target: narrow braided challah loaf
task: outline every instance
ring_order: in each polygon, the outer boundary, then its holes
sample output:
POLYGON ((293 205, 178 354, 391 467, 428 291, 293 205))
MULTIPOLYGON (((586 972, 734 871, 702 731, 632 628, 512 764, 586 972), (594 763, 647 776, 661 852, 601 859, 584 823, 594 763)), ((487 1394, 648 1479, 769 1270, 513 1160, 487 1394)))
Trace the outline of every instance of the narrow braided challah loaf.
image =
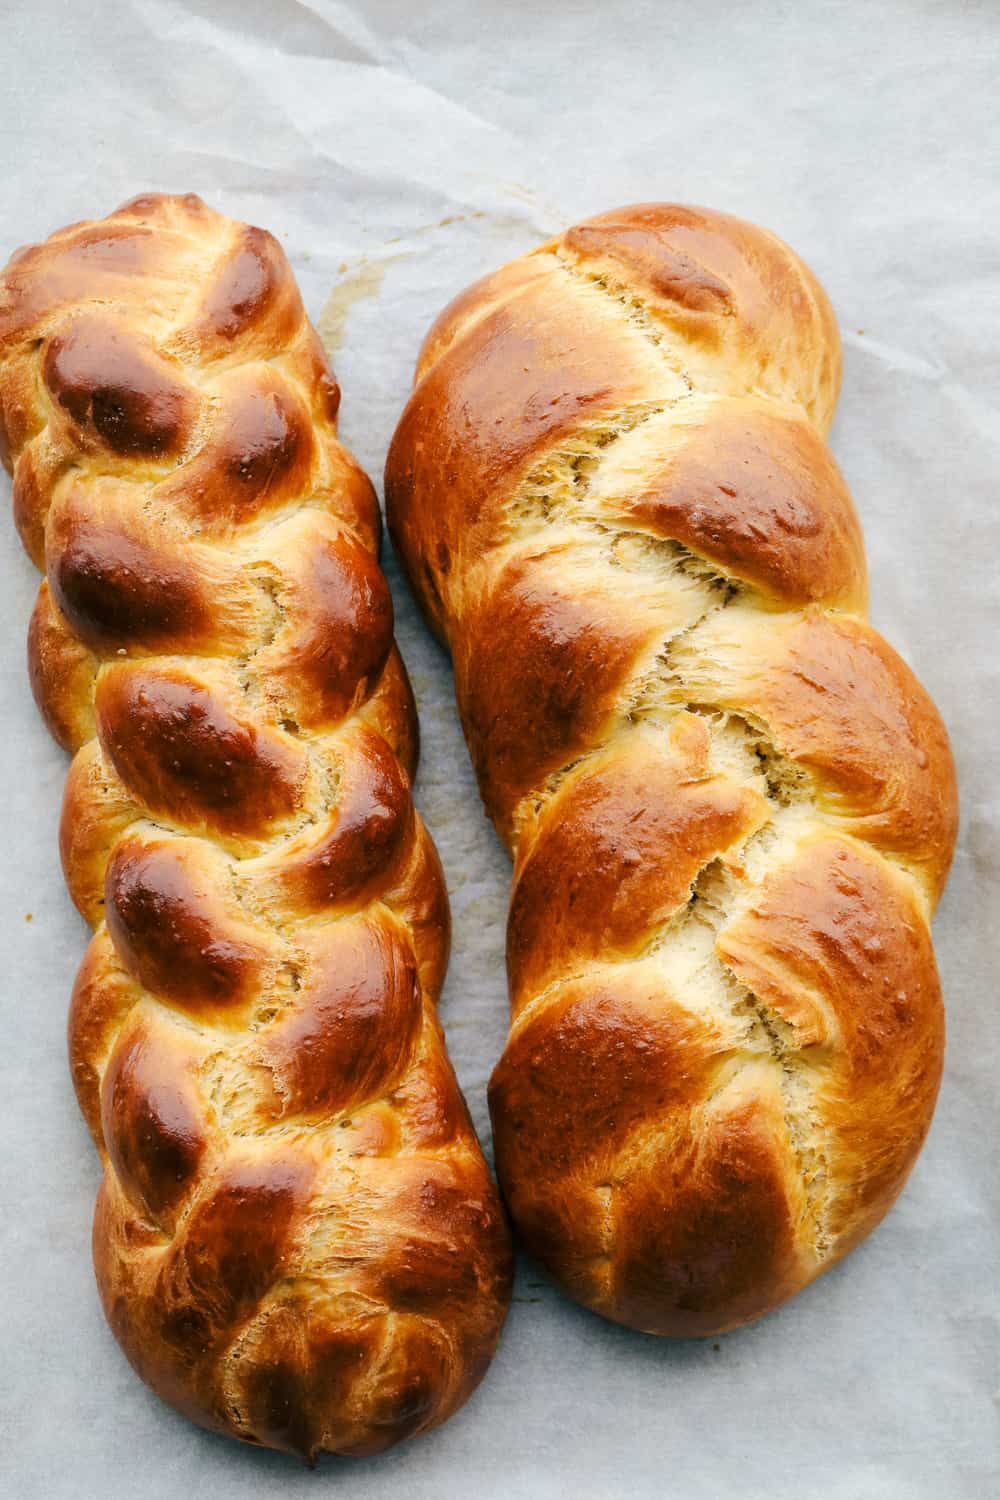
POLYGON ((94 1226, 95 1267, 108 1318, 134 1367, 165 1398, 202 1424, 313 1459, 320 1450, 368 1454, 445 1419, 468 1395, 489 1365, 508 1298, 509 1250, 498 1202, 443 1046, 434 1006, 447 959, 448 908, 439 861, 409 796, 417 742, 412 695, 394 642, 390 594, 376 563, 379 517, 370 483, 335 438, 338 392, 281 248, 271 236, 213 213, 196 197, 147 196, 15 254, 0 281, 0 427, 21 537, 44 571, 28 650, 35 697, 55 738, 73 752, 60 834, 65 874, 76 905, 96 929, 76 985, 70 1025, 71 1062, 79 1099, 106 1166, 94 1226))
POLYGON ((943 1058, 943 1017, 928 924, 951 858, 958 808, 948 739, 933 706, 906 666, 865 620, 865 555, 853 505, 823 439, 840 385, 839 337, 828 301, 807 268, 775 236, 721 213, 650 204, 588 220, 472 287, 446 310, 429 335, 386 468, 389 521, 418 598, 453 650, 458 701, 486 806, 516 859, 508 938, 512 1031, 490 1089, 500 1183, 525 1242, 575 1297, 605 1315, 655 1333, 705 1335, 743 1323, 777 1305, 842 1256, 878 1222, 900 1190, 930 1124, 943 1058))

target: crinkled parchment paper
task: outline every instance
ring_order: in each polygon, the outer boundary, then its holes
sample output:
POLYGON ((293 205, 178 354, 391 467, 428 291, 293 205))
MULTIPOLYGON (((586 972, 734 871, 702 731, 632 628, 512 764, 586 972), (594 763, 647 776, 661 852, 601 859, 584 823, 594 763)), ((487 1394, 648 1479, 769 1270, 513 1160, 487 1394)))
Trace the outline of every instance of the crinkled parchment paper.
MULTIPOLYGON (((65 763, 35 716, 24 669, 24 635, 36 583, 3 505, 1 784, 4 790, 0 1211, 4 1344, 0 1373, 0 1491, 29 1500, 285 1496, 349 1491, 353 1500, 443 1497, 661 1500, 940 1500, 1000 1495, 997 1347, 997 1128, 1000 812, 1000 105, 1000 13, 994 4, 942 0, 787 4, 489 0, 372 0, 119 0, 114 4, 0 3, 3 252, 145 189, 197 190, 223 211, 264 224, 282 237, 333 354, 344 391, 342 434, 378 480, 421 336, 438 307, 468 281, 576 217, 638 199, 673 198, 728 208, 776 229, 812 263, 832 295, 845 333, 846 371, 833 445, 857 498, 869 542, 874 617, 936 696, 954 737, 963 794, 962 843, 935 929, 951 1022, 947 1072, 934 1128, 907 1190, 883 1227, 847 1261, 779 1314, 714 1342, 666 1343, 613 1327, 573 1307, 525 1264, 499 1357, 477 1396, 446 1428, 371 1462, 325 1462, 317 1472, 200 1432, 162 1406, 130 1372, 101 1319, 87 1249, 98 1165, 72 1097, 63 1044, 67 999, 86 936, 60 881, 55 835, 65 763)), ((503 936, 509 870, 482 813, 453 709, 448 663, 422 626, 389 558, 400 638, 421 706, 424 754, 416 795, 444 856, 455 915, 454 956, 442 1007, 450 1044, 479 1129, 488 1143, 485 1082, 506 1030, 503 936)))

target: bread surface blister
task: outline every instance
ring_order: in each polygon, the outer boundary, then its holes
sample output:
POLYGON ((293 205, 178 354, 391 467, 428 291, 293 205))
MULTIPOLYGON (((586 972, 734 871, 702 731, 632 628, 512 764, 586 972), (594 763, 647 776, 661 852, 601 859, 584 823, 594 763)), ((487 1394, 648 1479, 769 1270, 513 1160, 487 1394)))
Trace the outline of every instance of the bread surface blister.
POLYGON ((515 859, 507 945, 512 1027, 490 1091, 500 1184, 521 1237, 571 1294, 601 1314, 654 1333, 706 1336, 771 1310, 838 1260, 882 1218, 904 1183, 930 1124, 944 1056, 943 1012, 928 925, 951 861, 958 814, 953 762, 941 718, 909 668, 866 620, 866 561, 855 508, 825 441, 840 383, 840 341, 829 301, 808 269, 776 236, 722 213, 647 203, 584 222, 463 292, 431 328, 385 470, 389 523, 415 593, 453 654, 457 699, 485 805, 515 859))
POLYGON ((0 279, 0 447, 13 476, 16 523, 28 553, 45 574, 30 627, 29 664, 36 701, 54 737, 73 754, 60 825, 63 866, 72 898, 95 930, 74 990, 68 1040, 76 1093, 105 1165, 92 1236, 99 1288, 110 1323, 136 1370, 165 1398, 201 1424, 315 1460, 320 1451, 367 1454, 442 1421, 469 1395, 490 1362, 509 1296, 509 1246, 498 1201, 446 1053, 435 1007, 447 959, 449 916, 440 862, 410 798, 418 745, 412 694, 393 637, 392 601, 377 562, 380 520, 371 484, 335 436, 339 393, 281 247, 271 235, 216 214, 196 197, 146 196, 15 253, 0 279))

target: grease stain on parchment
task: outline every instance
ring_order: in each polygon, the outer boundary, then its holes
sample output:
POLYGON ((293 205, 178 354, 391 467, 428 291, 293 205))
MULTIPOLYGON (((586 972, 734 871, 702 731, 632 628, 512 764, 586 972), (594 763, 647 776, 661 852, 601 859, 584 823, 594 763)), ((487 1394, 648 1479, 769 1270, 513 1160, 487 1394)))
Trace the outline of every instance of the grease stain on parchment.
POLYGON ((442 228, 446 228, 459 223, 490 218, 489 213, 485 210, 478 210, 459 213, 449 214, 434 222, 416 225, 409 229, 405 235, 393 236, 383 242, 386 244, 397 244, 409 239, 431 234, 442 228))
MULTIPOLYGON (((353 261, 342 262, 338 269, 341 279, 332 290, 319 316, 317 327, 327 353, 332 357, 341 347, 350 313, 359 302, 378 296, 388 265, 420 253, 414 248, 372 258, 366 254, 353 261)), ((471 210, 446 215, 435 222, 413 226, 405 234, 391 237, 381 242, 386 248, 430 235, 454 225, 477 220, 490 220, 490 226, 504 230, 521 225, 521 216, 480 210, 471 210)), ((539 206, 536 195, 516 184, 507 184, 508 192, 533 206, 539 206)))
POLYGON ((346 261, 338 267, 343 277, 332 290, 319 316, 317 327, 327 353, 332 356, 341 346, 350 312, 360 302, 378 295, 389 264, 407 257, 404 251, 374 261, 365 256, 353 265, 346 261))

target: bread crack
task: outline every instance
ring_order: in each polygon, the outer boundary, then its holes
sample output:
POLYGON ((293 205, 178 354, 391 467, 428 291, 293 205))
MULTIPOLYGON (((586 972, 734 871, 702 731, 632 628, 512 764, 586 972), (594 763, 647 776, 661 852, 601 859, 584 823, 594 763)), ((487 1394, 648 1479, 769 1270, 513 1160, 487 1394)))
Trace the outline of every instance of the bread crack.
POLYGON ((568 438, 551 448, 533 464, 504 506, 511 535, 524 534, 528 526, 548 524, 578 511, 591 486, 594 475, 607 453, 618 440, 666 410, 667 403, 658 401, 640 403, 615 415, 581 423, 568 438))
MULTIPOLYGON (((804 1075, 808 1071, 815 1075, 821 1064, 818 1056, 808 1057, 797 1039, 795 1029, 778 1010, 738 978, 719 952, 717 939, 731 918, 740 880, 727 864, 717 858, 705 866, 695 881, 683 921, 705 923, 713 937, 711 952, 717 971, 720 993, 726 997, 732 1018, 745 1024, 744 1047, 751 1049, 741 1062, 766 1060, 773 1069, 782 1101, 788 1148, 802 1187, 804 1204, 803 1228, 808 1230, 811 1248, 818 1261, 824 1259, 832 1246, 827 1220, 830 1201, 826 1131, 814 1102, 814 1087, 804 1075)), ((726 1074, 719 1094, 739 1075, 726 1074)))
POLYGON ((651 313, 648 306, 626 283, 611 276, 606 272, 585 271, 580 264, 561 250, 555 250, 555 257, 564 273, 573 279, 596 288, 624 310, 627 322, 641 334, 658 352, 672 373, 682 381, 689 392, 694 393, 694 383, 682 361, 668 346, 669 328, 651 313))

